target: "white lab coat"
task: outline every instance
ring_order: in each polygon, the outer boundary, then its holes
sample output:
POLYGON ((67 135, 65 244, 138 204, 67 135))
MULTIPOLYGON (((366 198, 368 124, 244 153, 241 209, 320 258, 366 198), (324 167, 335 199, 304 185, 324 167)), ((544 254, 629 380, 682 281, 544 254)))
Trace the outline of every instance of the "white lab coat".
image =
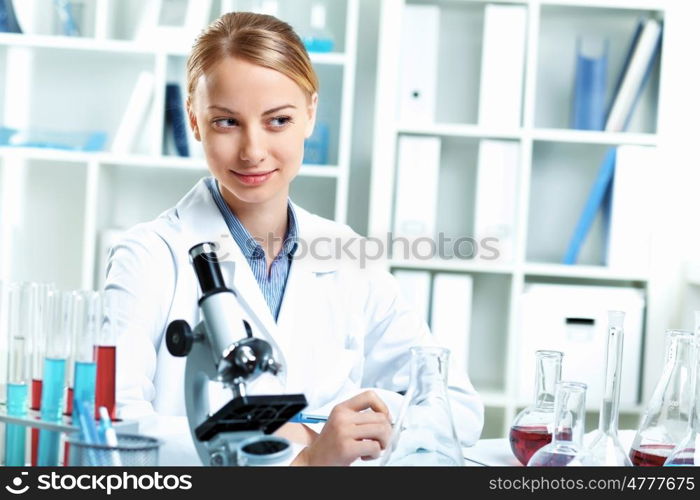
MULTIPOLYGON (((309 409, 327 409, 367 388, 376 388, 395 414, 402 398, 395 392, 406 390, 408 383, 409 346, 434 343, 426 323, 406 305, 392 275, 383 269, 360 268, 359 261, 347 258, 329 258, 337 247, 336 241, 356 239, 349 248, 357 255, 361 239, 347 226, 316 216, 295 205, 300 245, 291 266, 277 322, 274 319, 246 260, 233 238, 204 181, 200 180, 178 204, 152 221, 133 227, 111 251, 105 290, 113 309, 111 320, 117 334, 117 399, 120 416, 127 419, 150 416, 148 430, 171 440, 178 431, 167 431, 167 424, 178 420, 183 428, 185 358, 172 357, 165 344, 165 332, 170 321, 184 319, 193 327, 200 319, 198 283, 187 252, 195 245, 207 241, 218 243, 223 276, 228 284, 232 281, 270 332, 268 339, 285 368, 281 376, 264 375, 249 386, 249 394, 304 393, 309 403, 309 409), (309 246, 314 240, 315 257, 309 256, 309 246)), ((479 438, 483 422, 483 405, 466 376, 450 373, 450 395, 454 420, 462 443, 470 446, 479 438)), ((231 396, 224 394, 217 406, 231 396)))

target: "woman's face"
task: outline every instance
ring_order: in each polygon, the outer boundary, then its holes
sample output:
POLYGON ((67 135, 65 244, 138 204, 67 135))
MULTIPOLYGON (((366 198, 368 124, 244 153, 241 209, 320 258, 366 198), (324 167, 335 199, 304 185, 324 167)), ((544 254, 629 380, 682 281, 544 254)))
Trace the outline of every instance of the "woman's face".
POLYGON ((192 98, 188 103, 188 112, 191 126, 196 139, 202 142, 209 168, 220 184, 225 198, 230 202, 238 200, 245 203, 262 203, 281 197, 287 199, 290 183, 299 171, 303 158, 304 140, 312 134, 318 96, 309 97, 293 80, 277 71, 250 63, 238 58, 228 57, 199 78, 192 98))

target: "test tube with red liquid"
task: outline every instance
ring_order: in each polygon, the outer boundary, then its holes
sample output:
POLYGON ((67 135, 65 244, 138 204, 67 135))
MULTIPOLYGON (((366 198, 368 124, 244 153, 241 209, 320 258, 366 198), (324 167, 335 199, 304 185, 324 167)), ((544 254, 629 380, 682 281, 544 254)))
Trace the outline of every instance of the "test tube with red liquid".
MULTIPOLYGON (((96 389, 95 396, 96 408, 103 406, 107 408, 109 415, 112 420, 116 420, 116 340, 114 324, 114 316, 115 310, 113 301, 108 300, 107 296, 101 293, 102 301, 102 320, 95 347, 95 359, 97 363, 96 389)), ((100 417, 96 411, 96 418, 100 417)))

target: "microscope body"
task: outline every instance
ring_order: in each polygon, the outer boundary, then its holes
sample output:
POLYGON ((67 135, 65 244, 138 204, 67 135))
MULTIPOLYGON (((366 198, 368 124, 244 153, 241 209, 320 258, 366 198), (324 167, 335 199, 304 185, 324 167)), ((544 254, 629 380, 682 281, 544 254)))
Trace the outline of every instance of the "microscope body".
POLYGON ((265 328, 243 298, 233 289, 225 286, 213 243, 203 243, 190 249, 190 257, 198 277, 202 293, 199 303, 203 318, 193 330, 187 322, 178 319, 169 325, 166 335, 166 345, 173 356, 187 356, 185 372, 185 401, 188 423, 199 456, 204 465, 239 465, 240 444, 245 443, 249 449, 271 458, 275 453, 281 456, 282 438, 265 437, 279 428, 308 404, 303 394, 291 394, 256 396, 247 396, 247 385, 265 373, 278 375, 284 367, 274 359, 272 346, 263 339, 254 337, 252 327, 243 314, 260 330, 265 328), (211 416, 208 387, 212 380, 231 390, 232 399, 211 416))

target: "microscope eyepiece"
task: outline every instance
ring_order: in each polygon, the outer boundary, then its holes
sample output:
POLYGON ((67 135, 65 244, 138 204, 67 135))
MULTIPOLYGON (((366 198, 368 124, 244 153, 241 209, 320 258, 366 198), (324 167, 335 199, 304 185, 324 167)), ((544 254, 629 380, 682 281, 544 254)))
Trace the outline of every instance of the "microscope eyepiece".
POLYGON ((190 259, 198 279, 201 289, 203 295, 207 295, 213 292, 227 289, 222 275, 216 251, 216 244, 209 242, 205 242, 192 247, 189 251, 190 259))

